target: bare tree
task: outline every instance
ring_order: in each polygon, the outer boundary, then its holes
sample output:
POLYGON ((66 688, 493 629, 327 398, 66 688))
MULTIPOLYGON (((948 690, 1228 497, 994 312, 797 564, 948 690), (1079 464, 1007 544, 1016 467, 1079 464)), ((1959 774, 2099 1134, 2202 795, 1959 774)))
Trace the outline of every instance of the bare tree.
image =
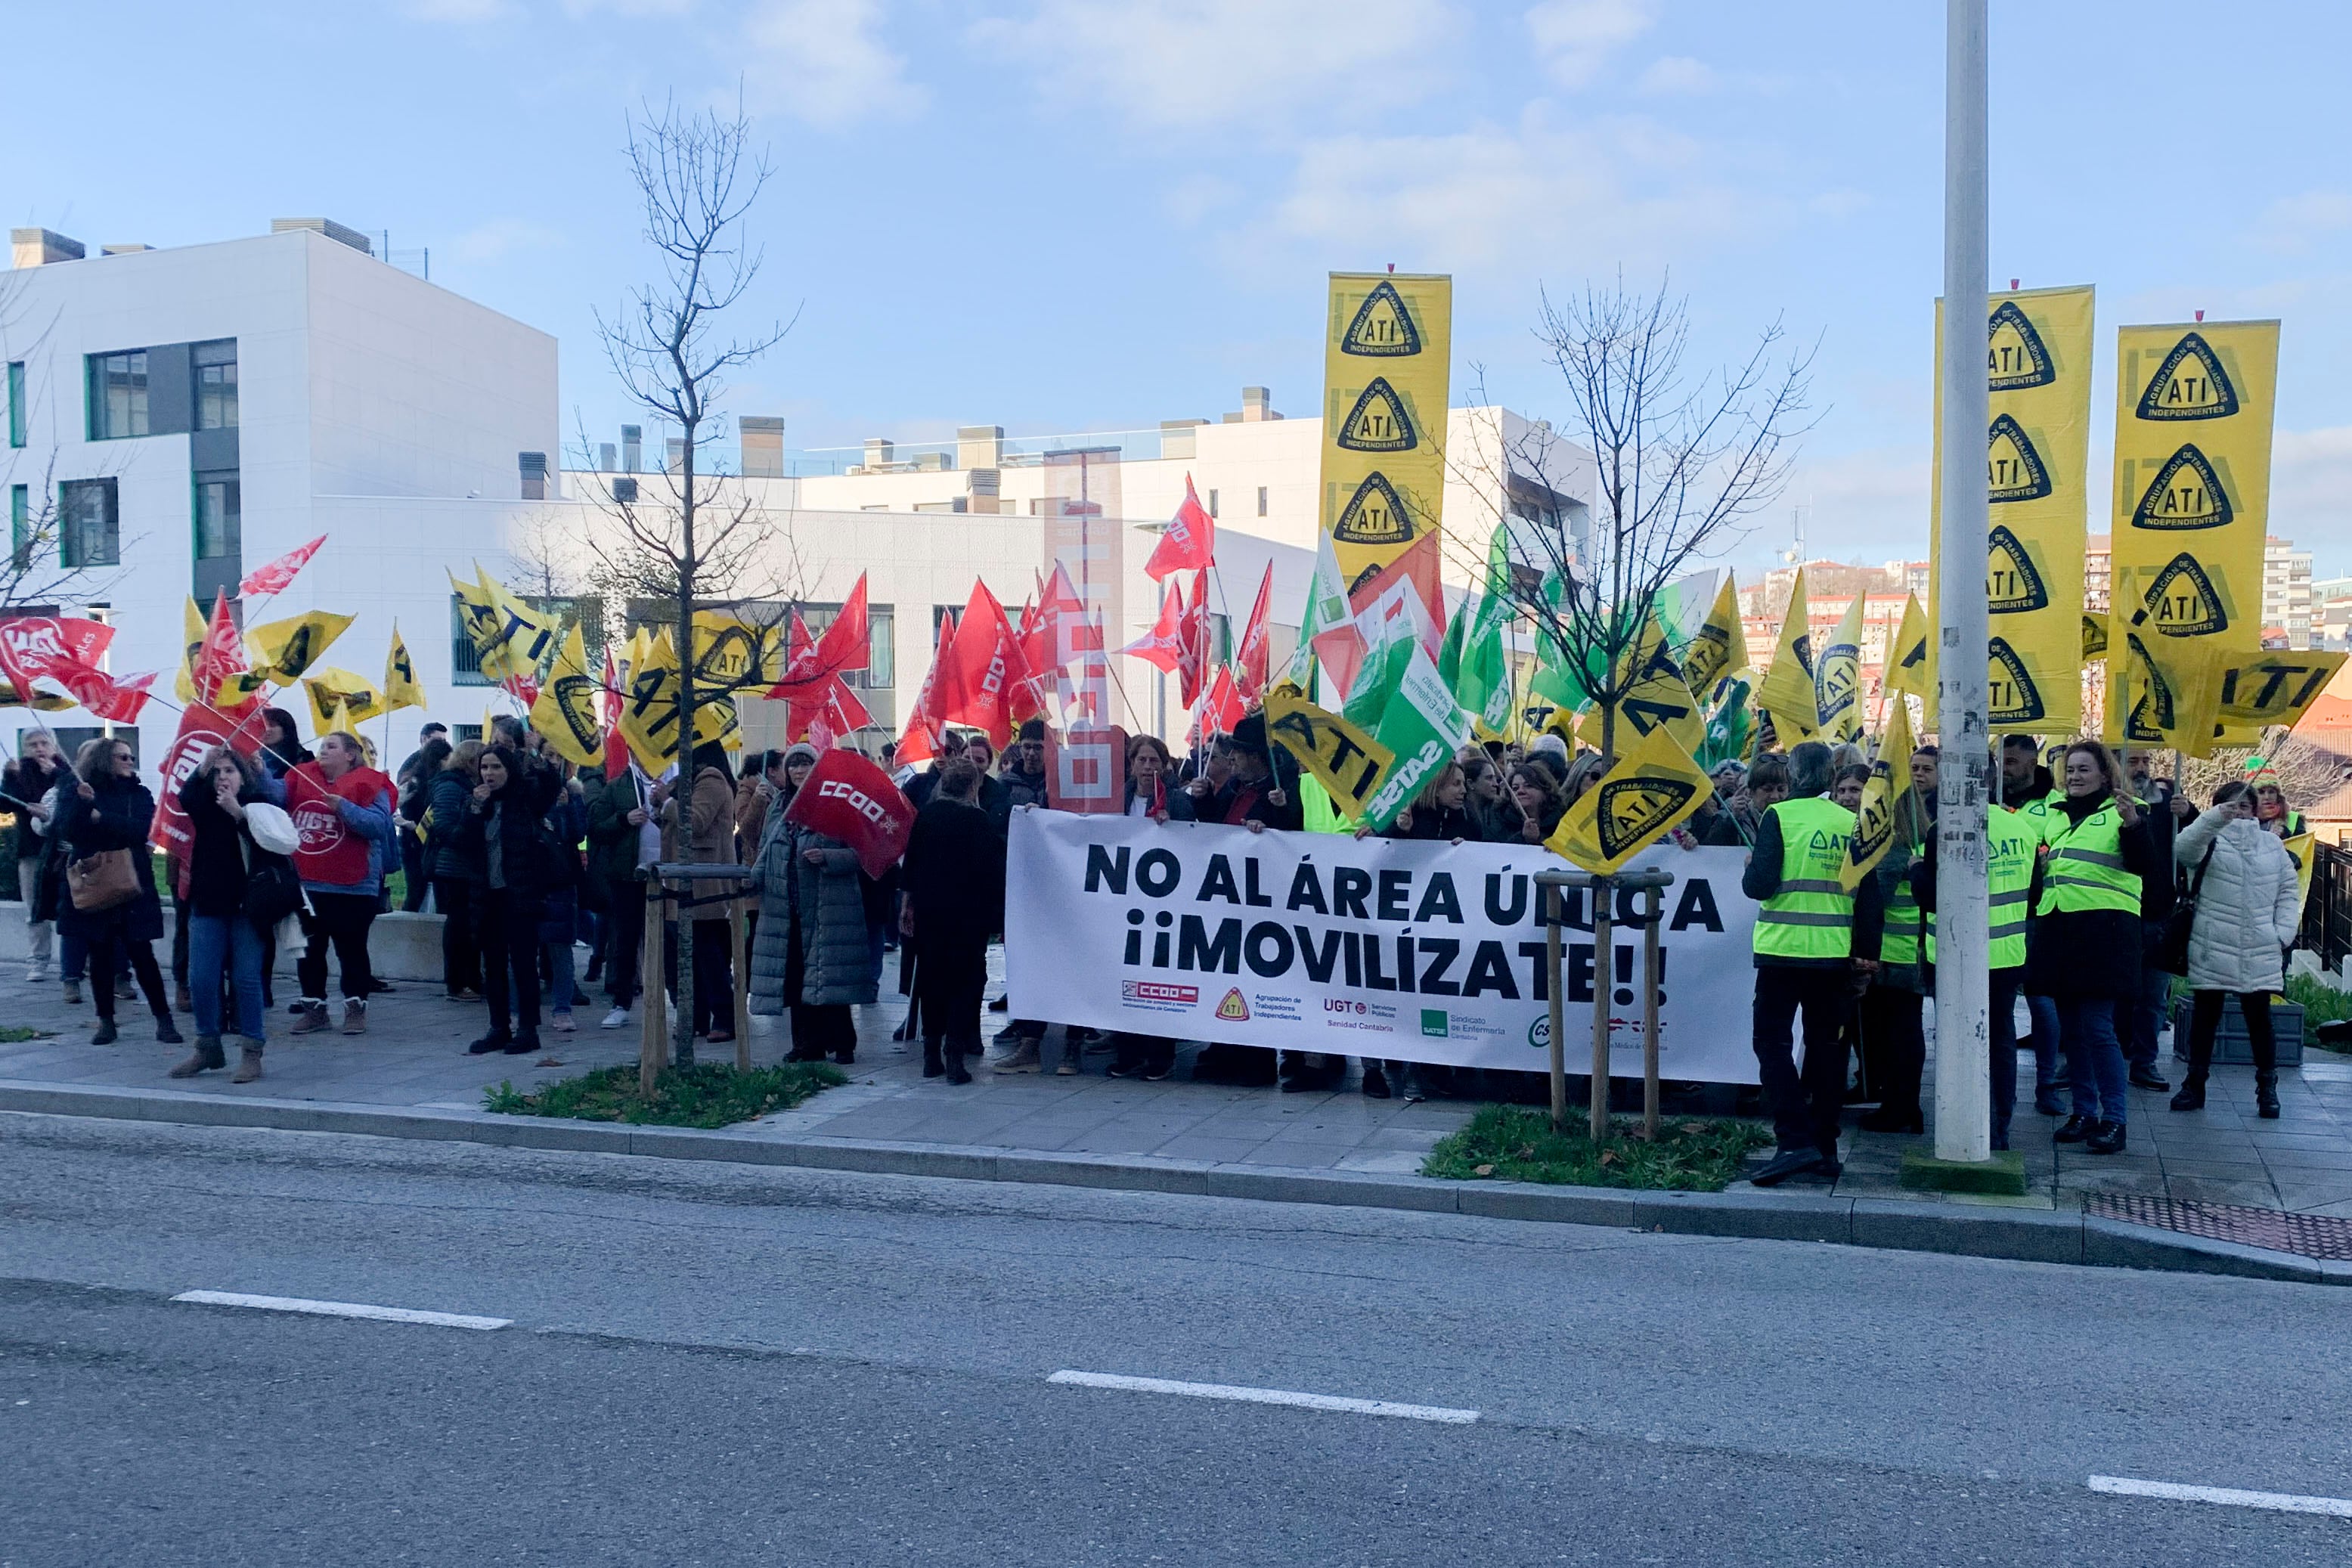
MULTIPOLYGON (((0 452, 0 487, 24 489, 28 505, 23 517, 12 517, 9 547, 0 561, 0 614, 85 602, 106 595, 113 578, 80 565, 65 565, 63 546, 68 521, 63 513, 54 442, 41 449, 12 443, 0 452)), ((0 361, 46 366, 48 358, 41 353, 54 321, 35 321, 26 293, 26 273, 0 272, 0 361)), ((29 376, 22 393, 28 406, 8 408, 7 413, 30 436, 40 391, 39 381, 29 376)))
MULTIPOLYGON (((655 279, 634 289, 615 314, 597 316, 598 331, 612 367, 631 398, 680 439, 677 460, 630 500, 606 490, 605 508, 615 528, 589 532, 597 579, 625 604, 634 597, 660 601, 673 629, 682 671, 675 683, 681 786, 691 792, 698 700, 709 693, 697 690, 694 616, 721 595, 744 596, 751 583, 780 581, 773 521, 705 448, 722 430, 721 403, 730 373, 754 361, 785 335, 791 323, 776 320, 746 336, 728 336, 722 319, 745 298, 760 270, 761 253, 749 241, 744 220, 772 173, 766 159, 748 149, 750 126, 739 104, 731 119, 709 110, 689 113, 670 100, 656 114, 649 104, 629 123, 628 159, 645 211, 645 237, 660 258, 655 279)), ((691 1016, 692 921, 678 923, 678 1005, 681 1020, 691 1016)), ((691 1060, 690 1033, 682 1029, 676 1056, 681 1064, 691 1060)))
MULTIPOLYGON (((1778 321, 1763 331, 1744 362, 1698 374, 1685 365, 1689 331, 1686 301, 1665 292, 1630 294, 1621 283, 1585 290, 1560 308, 1545 296, 1537 334, 1563 379, 1573 415, 1570 438, 1580 438, 1594 464, 1592 514, 1580 534, 1557 503, 1518 508, 1507 520, 1511 605, 1564 664, 1583 670, 1582 684, 1601 710, 1603 758, 1614 761, 1618 707, 1642 679, 1639 644, 1661 592, 1669 583, 1745 536, 1748 518, 1773 502, 1787 482, 1790 443, 1804 432, 1812 353, 1788 349, 1778 321)), ((1555 466, 1558 434, 1540 423, 1499 454, 1506 469, 1542 475, 1555 466)))
MULTIPOLYGON (((2228 781, 2245 778, 2248 759, 2259 756, 2271 766, 2291 806, 2308 811, 2352 782, 2352 760, 2316 742, 2275 726, 2265 731, 2260 746, 2216 748, 2210 756, 2200 759, 2174 755, 2174 777, 2179 790, 2201 805, 2210 802, 2215 789, 2228 781)), ((2153 771, 2163 772, 2160 761, 2153 771)))

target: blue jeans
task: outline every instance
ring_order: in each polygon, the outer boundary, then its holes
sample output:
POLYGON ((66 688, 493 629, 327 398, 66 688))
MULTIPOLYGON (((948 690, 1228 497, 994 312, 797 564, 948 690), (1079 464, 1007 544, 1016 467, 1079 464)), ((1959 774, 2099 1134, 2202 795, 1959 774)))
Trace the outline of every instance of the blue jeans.
POLYGON ((190 915, 189 920, 190 987, 197 1034, 216 1038, 224 1032, 222 977, 226 963, 234 978, 237 1033, 258 1047, 266 1037, 266 1012, 263 1001, 263 937, 251 921, 240 916, 190 915))
POLYGON ((569 1017, 572 1009, 572 1000, 576 991, 575 957, 572 943, 568 937, 562 940, 545 941, 541 943, 547 955, 550 978, 548 990, 551 1010, 554 1015, 569 1017))
POLYGON ((2045 996, 2029 995, 2027 999, 2036 1060, 2036 1092, 2057 1087, 2066 1087, 2066 1079, 2060 1063, 2060 1026, 2058 1005, 2054 999, 2045 996))
POLYGON ((2163 971, 2144 964, 2137 996, 2116 1004, 2116 1032, 2129 1067, 2153 1071, 2158 1058, 2158 1037, 2173 977, 2163 971))
POLYGON ((2124 1056, 2114 1029, 2116 1006, 2112 998, 2071 998, 2058 1001, 2062 1037, 2073 1088, 2074 1114, 2121 1124, 2126 1121, 2127 1074, 2124 1056))

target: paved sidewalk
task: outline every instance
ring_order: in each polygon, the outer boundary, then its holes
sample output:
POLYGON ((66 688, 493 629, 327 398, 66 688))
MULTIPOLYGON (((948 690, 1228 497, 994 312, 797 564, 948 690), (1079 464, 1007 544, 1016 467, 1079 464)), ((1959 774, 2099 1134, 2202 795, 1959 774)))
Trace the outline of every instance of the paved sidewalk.
MULTIPOLYGON (((850 1084, 738 1131, 745 1137, 841 1139, 1078 1155, 1132 1156, 1380 1175, 1412 1174, 1429 1148, 1469 1118, 1472 1103, 1367 1100, 1353 1089, 1304 1095, 1189 1082, 1189 1049, 1174 1079, 1156 1084, 1107 1078, 1108 1054, 1087 1053, 1082 1076, 977 1074, 968 1088, 921 1078, 919 1050, 888 1040, 903 1009, 896 997, 859 1014, 860 1047, 850 1084)), ((89 1045, 93 1009, 62 1005, 56 985, 28 986, 14 965, 0 982, 0 1022, 57 1031, 50 1038, 0 1047, 0 1080, 53 1089, 151 1089, 408 1110, 478 1111, 484 1089, 509 1079, 520 1087, 635 1058, 635 1032, 597 1029, 603 1005, 581 1012, 579 1034, 547 1034, 544 1056, 468 1058, 462 1047, 485 1025, 481 1005, 448 1003, 432 985, 409 983, 374 1001, 368 1035, 285 1037, 283 1010, 274 1015, 265 1078, 248 1089, 231 1085, 225 1072, 171 1081, 163 1074, 185 1049, 155 1044, 142 1004, 121 1004, 123 1038, 110 1047, 89 1045)), ((2051 1143, 2053 1122, 2021 1105, 2012 1140, 2026 1160, 2032 1189, 2026 1198, 1951 1200, 2072 1212, 2092 1193, 2242 1205, 2352 1217, 2352 1059, 2314 1050, 2305 1068, 2282 1072, 2283 1120, 2263 1123, 2253 1116, 2251 1068, 2218 1068, 2203 1113, 2172 1114, 2164 1096, 2134 1091, 2128 1152, 2103 1158, 2051 1143)), ((1899 1188, 1901 1153, 1922 1140, 1850 1131, 1838 1198, 1942 1201, 1899 1188)), ((754 1020, 753 1059, 770 1063, 787 1048, 782 1020, 754 1020)), ((1829 1193, 1823 1183, 1799 1181, 1782 1192, 1829 1193)), ((1049 1067, 1064 1047, 1056 1031, 1046 1047, 1049 1067)))

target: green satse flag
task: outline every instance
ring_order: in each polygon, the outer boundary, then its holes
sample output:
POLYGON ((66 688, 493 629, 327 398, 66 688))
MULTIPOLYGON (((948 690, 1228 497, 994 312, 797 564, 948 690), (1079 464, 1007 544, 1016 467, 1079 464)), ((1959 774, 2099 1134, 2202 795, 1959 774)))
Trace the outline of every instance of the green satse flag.
POLYGON ((1744 760, 1754 735, 1755 719, 1748 705, 1750 692, 1749 683, 1733 677, 1718 680, 1716 690, 1717 704, 1706 718, 1704 742, 1696 760, 1702 768, 1710 770, 1726 761, 1744 760))
POLYGON ((1401 670, 1389 696, 1373 737, 1395 753, 1396 761, 1368 803, 1362 819, 1377 832, 1385 830, 1469 741, 1469 727, 1436 668, 1416 643, 1405 642, 1401 670))

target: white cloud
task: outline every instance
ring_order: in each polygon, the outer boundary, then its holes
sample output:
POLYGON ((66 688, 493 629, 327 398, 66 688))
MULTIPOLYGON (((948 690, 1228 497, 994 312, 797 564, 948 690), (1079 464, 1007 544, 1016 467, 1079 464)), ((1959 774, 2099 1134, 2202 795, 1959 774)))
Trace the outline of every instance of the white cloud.
POLYGON ((1760 203, 1706 169, 1698 143, 1637 121, 1577 126, 1558 123, 1547 105, 1530 105, 1517 127, 1486 124, 1447 134, 1328 137, 1305 144, 1290 190, 1275 209, 1274 226, 1286 238, 1349 247, 1387 247, 1378 258, 1412 265, 1465 266, 1505 261, 1557 271, 1580 271, 1601 263, 1664 261, 1678 244, 1732 234, 1761 220, 1760 203))
POLYGON ((1427 64, 1432 52, 1459 30, 1447 0, 1355 0, 1340 16, 1319 0, 1036 0, 1024 17, 984 19, 971 29, 975 42, 1030 68, 1057 94, 1098 99, 1139 126, 1158 129, 1226 126, 1244 131, 1289 117, 1291 106, 1315 106, 1326 119, 1353 119, 1375 108, 1408 103, 1432 86, 1427 64))
POLYGON ((1573 89, 1590 84, 1601 72, 1615 51, 1646 32, 1657 19, 1657 0, 1546 0, 1528 10, 1525 22, 1550 75, 1563 85, 1573 89))
POLYGON ((2315 190, 2272 202, 2256 223, 2253 231, 2257 243, 2266 249, 2287 253, 2305 253, 2323 238, 2352 230, 2352 193, 2330 190, 2315 190))
POLYGON ((1705 62, 1689 57, 1663 57, 1644 69, 1635 82, 1636 89, 1644 94, 1655 96, 1697 96, 1714 92, 1720 85, 1720 79, 1715 68, 1705 62))
POLYGON ((900 116, 918 111, 927 100, 923 89, 905 79, 905 58, 888 48, 878 36, 885 8, 877 0, 761 0, 746 18, 744 39, 751 53, 745 63, 747 83, 760 107, 787 113, 823 129, 841 129, 866 119, 900 116))

